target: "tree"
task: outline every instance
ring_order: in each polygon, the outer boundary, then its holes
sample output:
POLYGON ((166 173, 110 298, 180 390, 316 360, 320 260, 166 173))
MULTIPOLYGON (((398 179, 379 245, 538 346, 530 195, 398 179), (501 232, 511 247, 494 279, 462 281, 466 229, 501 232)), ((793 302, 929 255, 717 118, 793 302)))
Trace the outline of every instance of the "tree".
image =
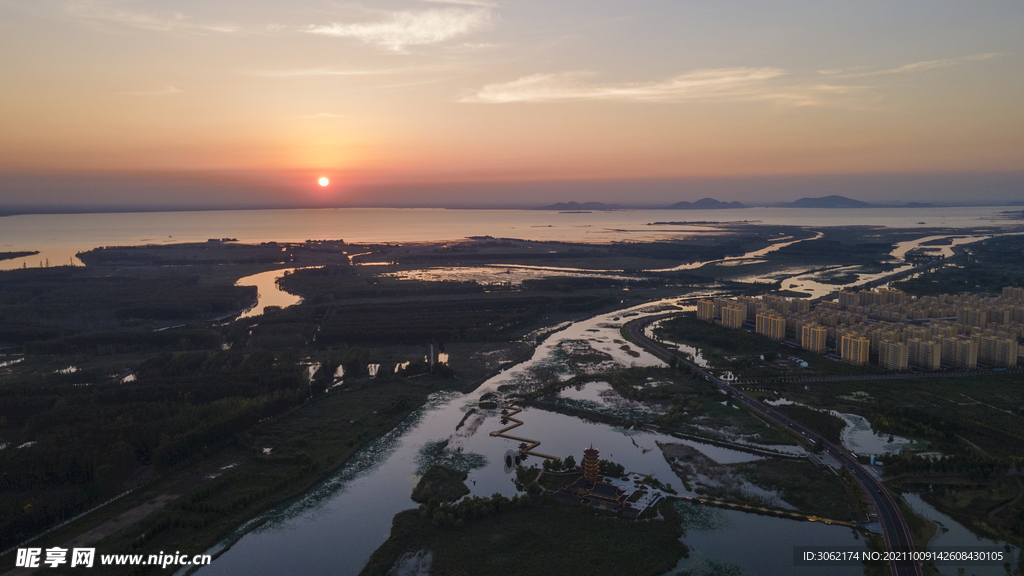
POLYGON ((563 460, 563 465, 566 470, 571 470, 575 468, 576 464, 575 460, 573 456, 569 455, 563 460))

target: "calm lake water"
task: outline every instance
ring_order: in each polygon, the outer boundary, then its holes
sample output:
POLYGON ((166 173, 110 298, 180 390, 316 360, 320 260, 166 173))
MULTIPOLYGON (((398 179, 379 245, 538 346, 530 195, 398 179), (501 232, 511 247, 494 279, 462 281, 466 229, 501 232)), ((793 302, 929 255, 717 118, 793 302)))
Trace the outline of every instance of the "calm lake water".
POLYGON ((707 226, 648 226, 651 222, 682 221, 752 222, 809 226, 873 225, 904 228, 943 227, 962 228, 991 225, 1010 226, 1021 222, 999 219, 998 213, 1014 207, 970 207, 962 208, 892 209, 832 209, 752 208, 733 210, 631 210, 585 213, 564 213, 534 210, 467 210, 360 208, 136 213, 23 215, 0 217, 0 251, 38 250, 42 253, 25 259, 0 261, 0 269, 39 265, 49 260, 50 265, 76 263, 75 253, 101 246, 156 244, 202 241, 212 238, 237 238, 240 242, 299 241, 310 239, 342 239, 352 242, 403 242, 445 240, 484 235, 523 239, 604 242, 632 239, 652 239, 707 232, 707 226))

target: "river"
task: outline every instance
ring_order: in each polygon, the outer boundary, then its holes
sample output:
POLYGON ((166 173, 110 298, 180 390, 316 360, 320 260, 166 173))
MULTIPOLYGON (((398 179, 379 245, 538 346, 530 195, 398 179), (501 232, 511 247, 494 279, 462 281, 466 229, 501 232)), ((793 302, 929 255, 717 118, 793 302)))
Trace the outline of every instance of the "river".
MULTIPOLYGON (((449 441, 443 458, 456 462, 485 460, 485 465, 470 470, 468 483, 473 495, 516 494, 512 474, 505 472, 504 452, 518 447, 518 442, 488 435, 500 427, 497 410, 479 410, 479 397, 504 385, 530 386, 532 371, 540 367, 568 374, 562 350, 565 342, 577 345, 583 340, 594 349, 610 355, 618 365, 662 365, 658 359, 642 351, 638 358, 625 354, 615 342, 623 321, 680 307, 681 299, 672 298, 571 323, 539 345, 530 359, 486 381, 471 394, 439 393, 390 433, 364 447, 348 464, 305 496, 251 521, 264 523, 250 532, 244 527, 230 539, 241 538, 209 566, 199 570, 199 575, 357 574, 371 554, 388 537, 393 514, 416 506, 409 496, 423 466, 433 460, 428 448, 443 440, 449 441), (457 427, 472 407, 477 409, 457 431, 457 427)), ((718 518, 710 525, 692 526, 684 541, 693 549, 695 562, 728 565, 737 573, 780 575, 793 574, 791 551, 791 546, 810 542, 841 545, 861 544, 849 528, 709 509, 706 513, 718 518), (752 542, 763 533, 772 533, 772 544, 754 546, 739 555, 729 542, 752 542)), ((529 407, 516 417, 525 422, 515 433, 542 441, 538 452, 581 458, 583 448, 592 444, 606 457, 623 464, 628 471, 654 475, 686 494, 655 442, 687 443, 719 463, 744 462, 759 458, 748 453, 644 431, 630 430, 529 407)), ((861 574, 859 566, 843 574, 861 574)))

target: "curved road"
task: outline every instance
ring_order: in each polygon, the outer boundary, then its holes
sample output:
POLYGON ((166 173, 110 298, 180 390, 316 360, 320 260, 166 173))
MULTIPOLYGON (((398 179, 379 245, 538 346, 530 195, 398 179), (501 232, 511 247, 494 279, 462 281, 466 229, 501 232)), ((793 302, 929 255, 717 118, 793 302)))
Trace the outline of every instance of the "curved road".
MULTIPOLYGON (((878 479, 860 465, 855 458, 844 449, 828 441, 786 416, 751 398, 725 381, 718 378, 703 368, 668 350, 646 336, 643 330, 650 323, 676 316, 677 312, 646 317, 629 322, 626 326, 630 337, 656 355, 666 360, 674 357, 678 363, 687 366, 723 391, 732 393, 733 397, 764 418, 772 420, 790 430, 794 435, 798 434, 810 441, 821 441, 826 451, 851 473, 878 510, 878 518, 882 526, 886 550, 912 553, 914 549, 909 529, 897 505, 889 493, 881 484, 878 479)), ((889 562, 893 576, 921 576, 922 572, 918 562, 889 562)))

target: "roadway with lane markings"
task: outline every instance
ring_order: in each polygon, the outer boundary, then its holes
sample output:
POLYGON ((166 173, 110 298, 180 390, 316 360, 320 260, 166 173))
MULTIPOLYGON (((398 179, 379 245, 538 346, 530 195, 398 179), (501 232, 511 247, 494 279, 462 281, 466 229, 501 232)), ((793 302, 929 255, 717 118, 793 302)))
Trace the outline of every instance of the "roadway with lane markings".
MULTIPOLYGON (((703 377, 762 417, 772 420, 797 435, 801 435, 810 442, 821 442, 825 450, 850 472, 878 510, 878 518, 883 528, 883 535, 887 551, 913 553, 914 549, 909 529, 897 504, 879 480, 865 469, 855 458, 844 449, 826 440, 805 427, 757 400, 751 398, 725 381, 676 353, 665 348, 645 335, 643 330, 649 323, 677 316, 678 312, 640 318, 626 324, 627 331, 632 339, 652 353, 666 360, 675 358, 677 363, 689 367, 698 375, 703 377)), ((921 568, 918 562, 889 562, 893 576, 922 576, 921 568)))

